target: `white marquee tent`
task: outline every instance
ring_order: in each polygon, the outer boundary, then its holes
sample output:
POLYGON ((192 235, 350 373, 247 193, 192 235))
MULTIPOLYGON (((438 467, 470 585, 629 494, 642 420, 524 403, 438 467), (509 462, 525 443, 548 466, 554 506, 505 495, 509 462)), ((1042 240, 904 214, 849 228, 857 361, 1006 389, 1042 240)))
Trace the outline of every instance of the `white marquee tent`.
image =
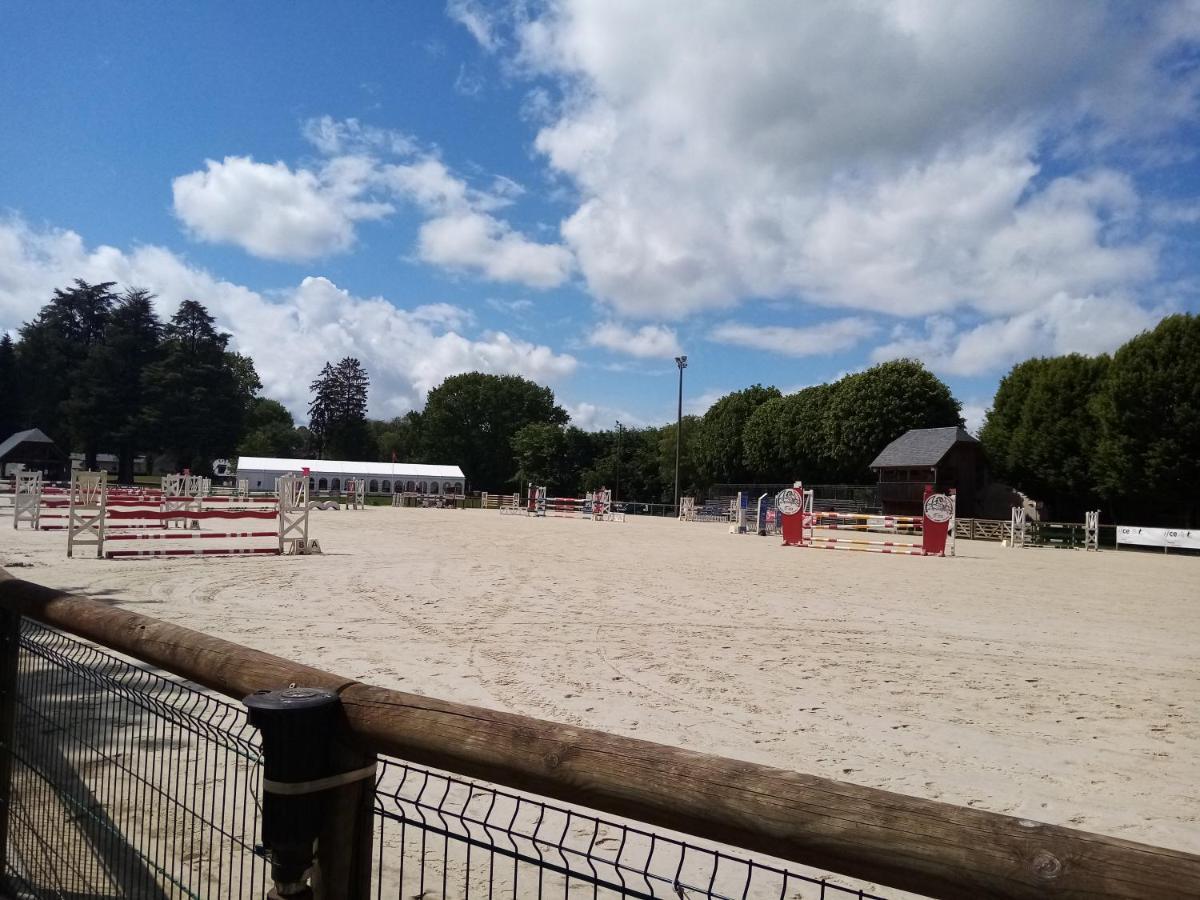
POLYGON ((392 463, 248 457, 244 456, 238 460, 237 478, 247 480, 251 491, 274 490, 276 477, 290 473, 300 473, 307 467, 310 475, 310 491, 340 491, 348 480, 364 480, 368 494, 412 493, 431 494, 462 494, 465 490, 465 476, 458 466, 405 463, 392 463))

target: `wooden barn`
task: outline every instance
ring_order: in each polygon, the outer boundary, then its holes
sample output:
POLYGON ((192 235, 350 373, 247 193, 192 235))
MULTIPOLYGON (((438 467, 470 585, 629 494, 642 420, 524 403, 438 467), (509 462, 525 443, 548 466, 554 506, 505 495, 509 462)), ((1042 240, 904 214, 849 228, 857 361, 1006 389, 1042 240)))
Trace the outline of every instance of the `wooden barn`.
POLYGON ((987 465, 980 442, 960 426, 910 430, 887 445, 869 466, 877 473, 880 504, 885 515, 921 515, 923 492, 925 484, 933 484, 938 491, 956 489, 958 514, 962 517, 977 517, 988 487, 987 465))
POLYGON ((67 455, 41 430, 36 428, 15 433, 0 445, 0 477, 6 477, 18 471, 41 471, 48 480, 64 480, 69 469, 67 455))

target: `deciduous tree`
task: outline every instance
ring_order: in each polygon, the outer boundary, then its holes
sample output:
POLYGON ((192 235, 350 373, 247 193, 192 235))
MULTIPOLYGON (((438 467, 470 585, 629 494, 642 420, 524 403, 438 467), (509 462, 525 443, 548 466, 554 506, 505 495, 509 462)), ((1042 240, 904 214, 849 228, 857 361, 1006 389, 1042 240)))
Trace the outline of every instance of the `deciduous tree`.
POLYGON ((501 491, 515 486, 518 468, 512 444, 515 434, 528 424, 567 425, 567 412, 557 405, 550 389, 515 375, 494 375, 475 372, 450 377, 430 392, 420 421, 426 460, 435 463, 460 465, 476 490, 501 491))

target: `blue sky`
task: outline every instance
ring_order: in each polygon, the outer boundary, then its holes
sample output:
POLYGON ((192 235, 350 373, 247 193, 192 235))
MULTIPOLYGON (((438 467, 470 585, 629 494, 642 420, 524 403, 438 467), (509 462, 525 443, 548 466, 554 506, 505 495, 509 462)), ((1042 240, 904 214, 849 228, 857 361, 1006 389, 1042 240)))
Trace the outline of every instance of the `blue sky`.
POLYGON ((895 356, 918 356, 950 383, 976 423, 1002 374, 1017 360, 1045 353, 1108 351, 1171 311, 1196 310, 1200 6, 1195 3, 879 3, 499 2, 294 4, 10 3, 0 11, 0 329, 13 330, 74 276, 154 289, 165 315, 185 296, 204 301, 258 366, 268 392, 302 413, 309 383, 326 359, 356 354, 373 374, 372 414, 386 417, 420 405, 430 388, 455 371, 517 372, 551 385, 582 426, 663 422, 674 416, 674 354, 688 353, 687 406, 697 412, 722 393, 757 381, 795 390, 895 356))

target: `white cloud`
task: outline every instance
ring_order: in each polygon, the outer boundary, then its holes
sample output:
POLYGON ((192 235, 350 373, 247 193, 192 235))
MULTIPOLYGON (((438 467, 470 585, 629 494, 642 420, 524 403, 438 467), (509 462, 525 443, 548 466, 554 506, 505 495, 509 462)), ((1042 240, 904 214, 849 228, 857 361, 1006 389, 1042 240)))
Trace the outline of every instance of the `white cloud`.
POLYGON ((498 312, 518 316, 522 315, 530 310, 534 307, 534 303, 527 299, 520 299, 509 301, 503 300, 499 298, 487 298, 485 302, 488 307, 498 312))
POLYGON ((679 355, 682 351, 675 331, 664 326, 654 325, 647 325, 634 330, 615 322, 608 321, 599 324, 588 332, 587 341, 591 345, 642 358, 667 358, 679 355))
POLYGON ((983 425, 989 406, 983 403, 975 402, 964 402, 962 406, 962 415, 965 423, 965 427, 969 433, 977 437, 983 425))
POLYGON ((455 21, 465 27, 484 50, 491 52, 499 47, 500 39, 495 33, 496 25, 495 16, 476 0, 447 0, 447 14, 455 21))
POLYGON ((383 218, 394 210, 389 204, 360 200, 364 173, 345 162, 318 173, 303 169, 293 170, 283 163, 259 163, 248 157, 228 156, 222 161, 206 160, 206 169, 177 177, 172 184, 175 213, 195 237, 208 242, 237 244, 256 256, 284 260, 305 260, 347 250, 354 242, 354 224, 358 221, 383 218))
POLYGON ((787 356, 800 357, 832 354, 849 349, 875 334, 878 328, 872 321, 857 317, 849 317, 805 327, 755 326, 734 322, 727 322, 716 325, 709 336, 717 342, 765 350, 787 356))
POLYGON ((684 413, 690 415, 703 415, 718 400, 730 392, 728 389, 721 390, 713 389, 704 392, 697 396, 689 396, 687 392, 686 380, 685 378, 684 413))
POLYGON ((567 404, 566 408, 571 419, 572 424, 585 431, 615 430, 616 422, 620 421, 626 428, 640 428, 650 424, 645 419, 630 413, 626 410, 584 402, 574 404, 567 404))
POLYGON ((308 385, 326 361, 352 354, 361 360, 371 376, 370 406, 373 416, 395 416, 422 404, 426 393, 449 375, 470 371, 520 374, 542 383, 559 384, 577 369, 574 357, 496 331, 469 338, 455 330, 470 322, 470 314, 448 304, 430 304, 406 311, 381 298, 356 297, 322 277, 307 277, 294 287, 264 294, 222 279, 190 265, 163 247, 143 246, 127 252, 110 246, 87 247, 79 234, 64 230, 35 231, 19 221, 0 222, 0 330, 33 317, 55 289, 77 278, 148 288, 158 295, 159 316, 168 317, 182 299, 191 298, 204 303, 233 338, 234 349, 252 356, 264 384, 264 393, 284 403, 302 420, 308 401, 308 385))
POLYGON ((476 272, 491 280, 518 283, 531 287, 544 289, 560 285, 568 279, 573 266, 573 257, 568 249, 556 244, 543 244, 531 241, 513 230, 505 223, 489 215, 468 210, 438 217, 425 222, 419 230, 418 253, 423 261, 447 268, 476 272))
POLYGON ((488 190, 473 187, 430 152, 419 152, 411 138, 398 132, 366 126, 354 119, 339 121, 327 116, 304 123, 304 136, 327 157, 316 169, 292 168, 281 162, 266 165, 247 157, 228 157, 222 162, 206 161, 206 169, 177 177, 173 183, 175 213, 195 237, 206 241, 235 244, 259 257, 304 261, 347 250, 354 244, 356 222, 383 218, 393 213, 398 200, 414 204, 428 217, 419 230, 417 254, 422 261, 445 268, 542 289, 559 286, 569 278, 575 265, 571 252, 561 244, 532 241, 493 214, 521 197, 524 188, 507 177, 495 175, 488 190), (384 162, 382 156, 410 157, 404 163, 384 162))
POLYGON ((400 131, 367 125, 354 118, 339 120, 326 115, 306 120, 301 127, 303 136, 324 156, 356 155, 379 153, 400 156, 412 155, 419 151, 419 145, 415 138, 400 131))
POLYGON ((916 333, 907 326, 898 326, 890 342, 873 350, 872 358, 877 361, 903 357, 919 358, 934 370, 948 375, 969 376, 1002 371, 1016 362, 1031 357, 1075 352, 1092 355, 1111 351, 1136 334, 1152 326, 1168 309, 1149 311, 1132 301, 1117 297, 1074 297, 1061 292, 1043 306, 1008 317, 993 319, 963 330, 948 316, 932 316, 926 319, 923 333, 916 333))
POLYGON ((824 305, 912 316, 972 309, 991 315, 1038 308, 1062 291, 1074 295, 1129 292, 1155 275, 1155 245, 1129 224, 1142 215, 1134 184, 1104 167, 1047 179, 1043 157, 1167 134, 1195 114, 1199 75, 1160 65, 1196 37, 1200 18, 1166 4, 1138 10, 1075 1, 696 4, 689 0, 557 0, 519 27, 519 64, 538 80, 531 103, 549 122, 539 132, 535 146, 578 193, 578 205, 561 226, 591 292, 622 315, 660 318, 731 306, 746 298, 797 297, 824 305), (543 91, 548 75, 562 99, 551 103, 543 91))

